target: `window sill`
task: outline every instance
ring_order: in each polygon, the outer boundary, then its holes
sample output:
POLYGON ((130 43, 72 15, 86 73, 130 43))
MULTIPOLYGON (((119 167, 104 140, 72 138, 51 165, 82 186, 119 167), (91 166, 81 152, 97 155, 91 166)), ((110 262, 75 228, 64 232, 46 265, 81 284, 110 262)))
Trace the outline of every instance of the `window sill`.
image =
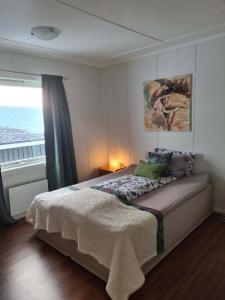
POLYGON ((42 158, 33 159, 29 159, 21 161, 16 161, 14 162, 1 164, 1 170, 3 175, 6 174, 11 171, 22 169, 29 167, 40 165, 46 165, 46 162, 45 157, 40 157, 42 158))

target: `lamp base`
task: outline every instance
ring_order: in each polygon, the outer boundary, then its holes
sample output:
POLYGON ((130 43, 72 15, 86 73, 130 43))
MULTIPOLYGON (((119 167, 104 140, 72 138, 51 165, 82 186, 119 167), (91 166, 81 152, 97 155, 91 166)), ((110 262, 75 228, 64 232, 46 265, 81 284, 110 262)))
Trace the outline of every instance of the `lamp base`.
POLYGON ((118 168, 115 168, 117 169, 111 167, 110 164, 109 164, 102 166, 99 168, 99 172, 100 176, 106 175, 112 173, 116 172, 125 168, 126 168, 121 162, 118 168))

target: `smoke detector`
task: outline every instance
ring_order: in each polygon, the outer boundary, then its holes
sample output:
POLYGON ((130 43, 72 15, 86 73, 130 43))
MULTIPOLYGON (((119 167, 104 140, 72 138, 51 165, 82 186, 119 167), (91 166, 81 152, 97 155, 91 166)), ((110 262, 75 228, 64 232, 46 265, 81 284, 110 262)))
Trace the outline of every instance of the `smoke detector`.
POLYGON ((47 41, 53 40, 54 39, 58 37, 61 32, 58 28, 53 27, 49 26, 38 26, 31 29, 31 35, 40 40, 47 41))

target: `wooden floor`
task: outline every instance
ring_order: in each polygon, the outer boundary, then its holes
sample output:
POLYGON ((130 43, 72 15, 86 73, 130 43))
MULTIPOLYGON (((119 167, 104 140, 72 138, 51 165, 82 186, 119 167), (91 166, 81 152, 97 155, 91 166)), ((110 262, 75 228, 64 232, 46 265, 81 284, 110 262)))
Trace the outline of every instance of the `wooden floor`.
MULTIPOLYGON (((18 224, 6 229, 0 231, 0 300, 100 300, 109 299, 105 291, 105 286, 104 282, 38 239, 33 235, 31 226, 21 220, 18 224)), ((225 300, 225 225, 220 216, 215 214, 209 218, 169 255, 147 276, 145 285, 129 299, 133 300, 225 300)))

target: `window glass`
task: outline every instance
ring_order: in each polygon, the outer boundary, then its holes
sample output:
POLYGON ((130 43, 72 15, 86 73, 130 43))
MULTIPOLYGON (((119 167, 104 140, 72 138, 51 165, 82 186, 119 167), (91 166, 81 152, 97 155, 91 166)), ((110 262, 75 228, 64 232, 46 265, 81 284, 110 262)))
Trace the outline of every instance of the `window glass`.
POLYGON ((0 163, 22 160, 24 160, 36 157, 40 157, 45 155, 44 148, 44 129, 43 122, 42 99, 42 90, 38 87, 14 86, 0 85, 0 163))

